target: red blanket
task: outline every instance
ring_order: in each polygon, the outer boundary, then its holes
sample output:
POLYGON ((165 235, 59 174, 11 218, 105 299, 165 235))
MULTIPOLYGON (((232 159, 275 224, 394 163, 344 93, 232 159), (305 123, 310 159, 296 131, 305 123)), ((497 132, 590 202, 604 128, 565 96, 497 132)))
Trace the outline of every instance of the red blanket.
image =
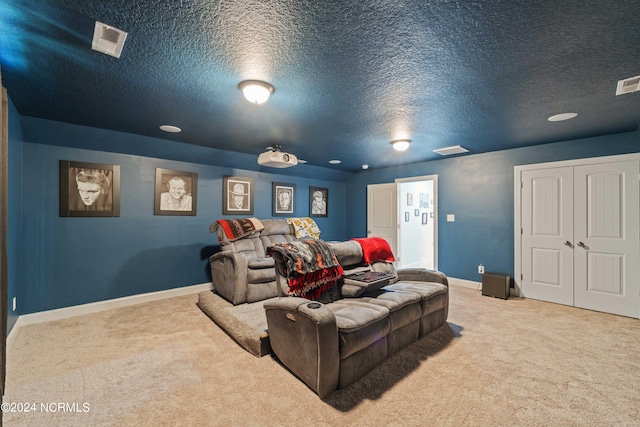
POLYGON ((379 261, 386 261, 393 262, 395 259, 391 249, 387 241, 380 237, 371 237, 367 238, 352 238, 361 245, 363 252, 363 264, 369 264, 379 261))
MULTIPOLYGON (((222 229, 225 235, 229 241, 234 241, 260 230, 264 229, 264 227, 258 219, 254 218, 246 218, 243 219, 217 220, 209 230, 214 231, 210 229, 217 223, 222 229)), ((219 241, 223 241, 220 235, 218 237, 219 241)))

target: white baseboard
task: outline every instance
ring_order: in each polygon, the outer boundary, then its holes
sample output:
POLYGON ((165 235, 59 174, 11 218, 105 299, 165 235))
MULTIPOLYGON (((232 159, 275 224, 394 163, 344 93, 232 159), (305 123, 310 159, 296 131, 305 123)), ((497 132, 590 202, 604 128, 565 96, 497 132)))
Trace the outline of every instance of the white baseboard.
POLYGON ((116 308, 129 306, 148 302, 197 293, 213 289, 212 282, 160 291, 135 295, 114 299, 68 307, 22 315, 18 317, 12 329, 7 337, 7 350, 9 349, 22 326, 67 318, 87 314, 99 312, 116 308))
POLYGON ((8 352, 10 348, 17 335, 22 323, 21 320, 20 316, 18 316, 11 330, 7 336, 6 341, 6 348, 8 352))
POLYGON ((460 279, 451 277, 447 277, 449 284, 469 288, 476 290, 480 290, 481 282, 472 281, 464 279, 460 279))

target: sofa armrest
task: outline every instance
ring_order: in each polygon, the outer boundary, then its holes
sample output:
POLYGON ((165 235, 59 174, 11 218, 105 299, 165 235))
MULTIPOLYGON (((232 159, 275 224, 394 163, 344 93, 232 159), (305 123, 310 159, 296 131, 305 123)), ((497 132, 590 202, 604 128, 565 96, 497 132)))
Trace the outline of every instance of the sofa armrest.
POLYGON ((264 306, 267 320, 270 344, 273 351, 281 362, 322 398, 336 389, 338 385, 340 360, 338 332, 335 316, 324 304, 297 297, 280 297, 265 301, 264 306))
POLYGON ((439 271, 430 270, 422 268, 407 268, 405 269, 399 269, 398 271, 399 281, 437 282, 448 286, 448 282, 447 278, 445 274, 439 271))
POLYGON ((213 287, 218 293, 234 305, 240 304, 247 301, 247 259, 244 254, 231 252, 222 251, 212 255, 209 259, 211 271, 213 287))

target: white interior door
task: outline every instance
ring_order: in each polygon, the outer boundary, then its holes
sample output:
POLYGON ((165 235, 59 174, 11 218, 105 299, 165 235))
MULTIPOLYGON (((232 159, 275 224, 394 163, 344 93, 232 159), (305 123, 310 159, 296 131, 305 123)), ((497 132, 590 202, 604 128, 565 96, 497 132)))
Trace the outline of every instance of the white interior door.
POLYGON ((638 260, 640 259, 639 176, 639 161, 634 161, 579 166, 575 168, 575 291, 575 306, 600 311, 633 317, 640 317, 640 269, 638 260))
POLYGON ((368 185, 367 190, 367 235, 381 237, 387 240, 394 254, 397 254, 398 221, 397 220, 397 186, 394 182, 387 184, 376 184, 368 185))
POLYGON ((573 168, 552 168, 538 170, 524 171, 522 175, 522 251, 522 296, 573 306, 573 251, 572 247, 573 237, 573 168))

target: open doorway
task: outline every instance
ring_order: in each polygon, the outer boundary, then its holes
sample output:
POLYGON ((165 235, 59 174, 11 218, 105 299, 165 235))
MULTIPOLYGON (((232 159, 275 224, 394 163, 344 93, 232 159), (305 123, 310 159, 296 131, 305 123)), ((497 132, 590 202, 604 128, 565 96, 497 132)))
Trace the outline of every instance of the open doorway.
POLYGON ((438 266, 437 255, 437 175, 430 175, 396 180, 398 188, 398 263, 397 268, 425 268, 437 271, 438 266))

